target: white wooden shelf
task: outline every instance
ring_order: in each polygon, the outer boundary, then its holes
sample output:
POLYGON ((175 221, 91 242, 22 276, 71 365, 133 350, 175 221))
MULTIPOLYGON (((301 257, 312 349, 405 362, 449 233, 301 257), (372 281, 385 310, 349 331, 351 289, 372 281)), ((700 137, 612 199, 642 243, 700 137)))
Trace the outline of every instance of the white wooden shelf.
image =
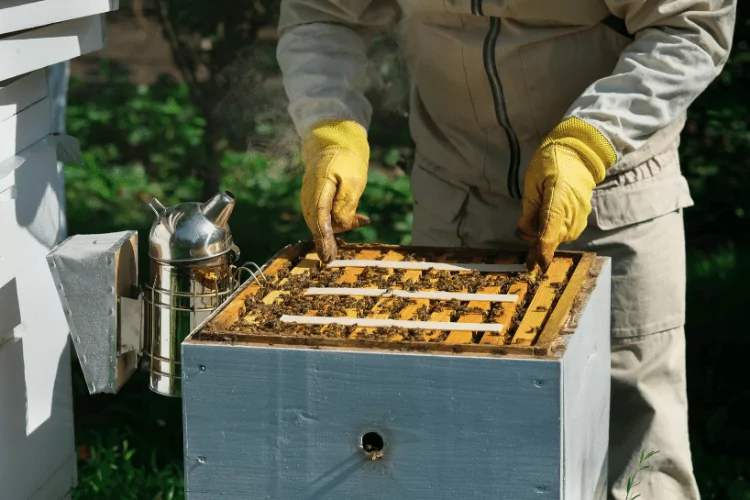
POLYGON ((119 0, 0 0, 0 35, 29 29, 70 20, 113 11, 119 9, 119 0))
POLYGON ((53 133, 56 92, 48 80, 49 67, 102 49, 106 44, 105 15, 119 8, 119 0, 0 0, 0 500, 69 500, 71 489, 78 482, 71 395, 69 334, 63 311, 46 259, 51 247, 65 236, 64 195, 61 163, 71 161, 65 153, 77 154, 70 137, 53 133))
POLYGON ((0 123, 16 115, 23 110, 47 97, 48 95, 48 86, 46 76, 44 70, 39 70, 28 74, 16 77, 4 83, 0 83, 0 123))
POLYGON ((16 115, 0 123, 0 162, 3 162, 23 150, 45 137, 51 132, 51 107, 49 98, 45 98, 30 106, 16 115))
POLYGON ((104 47, 106 40, 104 15, 98 14, 93 16, 77 19, 33 29, 0 38, 0 81, 7 80, 13 77, 81 56, 81 55, 100 50, 104 47))
POLYGON ((0 191, 0 232, 3 243, 0 247, 0 317, 1 337, 6 341, 0 352, 0 486, 0 499, 18 499, 63 500, 74 483, 76 467, 70 391, 70 374, 68 337, 64 316, 49 269, 45 264, 46 255, 64 227, 64 218, 61 205, 64 194, 58 168, 55 141, 43 140, 17 155, 24 161, 0 180, 10 180, 16 196, 4 197, 8 190, 0 191), (21 340, 7 342, 8 338, 21 333, 21 340))

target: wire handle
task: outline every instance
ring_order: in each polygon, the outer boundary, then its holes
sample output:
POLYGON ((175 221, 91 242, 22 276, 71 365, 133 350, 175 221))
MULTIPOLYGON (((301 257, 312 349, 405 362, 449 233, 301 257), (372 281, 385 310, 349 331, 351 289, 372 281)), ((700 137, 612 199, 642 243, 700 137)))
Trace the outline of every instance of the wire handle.
POLYGON ((254 266, 258 273, 263 277, 264 281, 269 282, 259 266, 255 263, 251 261, 250 261, 243 263, 243 267, 250 265, 254 266))
POLYGON ((251 278, 254 279, 257 284, 262 287, 264 285, 260 281, 257 276, 259 273, 266 283, 269 282, 259 266, 255 262, 248 261, 238 268, 240 277, 243 270, 249 273, 251 278), (245 267, 249 265, 254 266, 258 271, 254 272, 247 267, 245 267))
POLYGON ((268 283, 268 280, 261 270, 255 262, 251 262, 247 261, 241 266, 237 268, 238 272, 238 276, 242 276, 242 271, 246 271, 250 274, 250 278, 254 279, 258 286, 262 287, 263 285, 258 278, 258 274, 260 274, 265 282, 268 283), (259 271, 254 272, 246 267, 249 263, 254 266, 259 271))

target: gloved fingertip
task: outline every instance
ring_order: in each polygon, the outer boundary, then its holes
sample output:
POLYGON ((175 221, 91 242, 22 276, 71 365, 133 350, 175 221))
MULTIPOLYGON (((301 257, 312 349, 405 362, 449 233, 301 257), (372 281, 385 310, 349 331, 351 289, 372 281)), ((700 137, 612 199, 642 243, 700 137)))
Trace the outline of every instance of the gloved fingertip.
POLYGON ((356 214, 355 224, 357 228, 369 226, 371 223, 371 219, 367 216, 363 214, 356 214))
POLYGON ((323 263, 328 263, 335 259, 337 255, 337 246, 334 237, 331 235, 326 237, 316 238, 315 243, 317 255, 323 263))
POLYGON ((526 258, 525 263, 527 269, 530 273, 534 273, 538 267, 539 259, 539 251, 538 244, 535 242, 532 246, 527 254, 526 258))
POLYGON ((552 242, 540 240, 539 246, 538 259, 541 267, 544 272, 546 272, 550 266, 554 258, 558 246, 557 242, 552 242))
POLYGON ((339 234, 348 232, 363 227, 368 226, 371 222, 368 216, 357 214, 347 223, 334 222, 332 229, 334 234, 339 234))
POLYGON ((325 248, 320 248, 317 253, 320 260, 323 264, 327 264, 334 260, 335 256, 336 255, 331 253, 325 248))

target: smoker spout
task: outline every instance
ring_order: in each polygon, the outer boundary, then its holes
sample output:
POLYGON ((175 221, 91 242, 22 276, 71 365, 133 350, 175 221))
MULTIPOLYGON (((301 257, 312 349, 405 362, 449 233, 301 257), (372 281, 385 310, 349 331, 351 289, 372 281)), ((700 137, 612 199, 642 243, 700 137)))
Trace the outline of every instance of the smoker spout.
POLYGON ((201 205, 201 211, 207 219, 217 226, 220 227, 226 225, 233 209, 235 205, 235 197, 229 190, 222 193, 219 193, 201 205))

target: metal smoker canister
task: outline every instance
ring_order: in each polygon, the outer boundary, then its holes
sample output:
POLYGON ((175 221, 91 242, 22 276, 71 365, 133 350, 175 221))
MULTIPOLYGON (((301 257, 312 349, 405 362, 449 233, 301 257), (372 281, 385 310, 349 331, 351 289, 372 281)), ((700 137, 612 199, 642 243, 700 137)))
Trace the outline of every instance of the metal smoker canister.
POLYGON ((155 199, 150 204, 156 215, 149 237, 150 279, 145 291, 144 352, 150 375, 149 388, 158 394, 177 397, 181 396, 181 342, 238 287, 233 264, 239 258, 239 250, 235 245, 227 222, 236 202, 230 191, 218 194, 204 203, 183 203, 167 208, 155 199))

